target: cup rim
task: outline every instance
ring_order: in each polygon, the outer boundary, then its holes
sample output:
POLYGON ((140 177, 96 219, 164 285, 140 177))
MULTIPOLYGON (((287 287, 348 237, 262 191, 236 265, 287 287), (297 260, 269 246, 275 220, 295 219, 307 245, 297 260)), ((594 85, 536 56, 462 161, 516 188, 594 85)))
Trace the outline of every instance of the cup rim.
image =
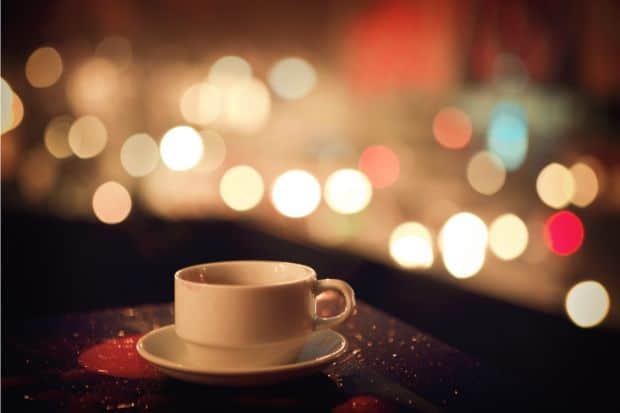
POLYGON ((268 260, 228 260, 226 261, 218 261, 196 264, 182 268, 176 271, 174 275, 175 280, 179 281, 203 288, 234 289, 257 289, 274 287, 295 284, 316 278, 316 272, 312 267, 302 264, 288 261, 268 260), (260 264, 270 263, 273 264, 277 263, 290 265, 298 267, 308 273, 307 277, 297 279, 266 284, 245 285, 231 284, 220 284, 204 282, 198 282, 186 279, 182 277, 182 273, 199 267, 225 265, 246 264, 260 264))

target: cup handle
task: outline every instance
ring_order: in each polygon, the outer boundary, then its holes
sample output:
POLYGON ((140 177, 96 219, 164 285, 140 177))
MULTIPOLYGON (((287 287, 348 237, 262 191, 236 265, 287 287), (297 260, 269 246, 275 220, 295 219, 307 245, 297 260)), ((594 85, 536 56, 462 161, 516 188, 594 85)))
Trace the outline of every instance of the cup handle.
POLYGON ((331 290, 335 290, 341 293, 345 299, 345 309, 340 314, 329 317, 323 317, 315 316, 314 329, 316 330, 328 328, 335 326, 343 322, 349 317, 355 308, 356 304, 354 291, 350 285, 344 281, 337 279, 322 279, 315 281, 314 291, 316 296, 317 295, 324 291, 331 290))

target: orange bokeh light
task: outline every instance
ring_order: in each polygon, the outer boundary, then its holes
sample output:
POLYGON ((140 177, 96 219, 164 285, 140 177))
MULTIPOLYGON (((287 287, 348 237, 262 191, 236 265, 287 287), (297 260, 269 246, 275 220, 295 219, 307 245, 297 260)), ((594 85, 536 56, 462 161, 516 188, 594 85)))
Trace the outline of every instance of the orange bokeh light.
POLYGON ((460 149, 465 147, 471 140, 473 130, 472 123, 468 115, 464 112, 457 108, 451 107, 447 107, 440 110, 436 115, 433 121, 433 133, 435 138, 440 145, 449 149, 460 149))
POLYGON ((369 179, 375 188, 384 188, 393 184, 398 179, 400 172, 400 162, 396 154, 388 147, 381 145, 373 145, 366 148, 361 155, 359 160, 358 167, 369 179))

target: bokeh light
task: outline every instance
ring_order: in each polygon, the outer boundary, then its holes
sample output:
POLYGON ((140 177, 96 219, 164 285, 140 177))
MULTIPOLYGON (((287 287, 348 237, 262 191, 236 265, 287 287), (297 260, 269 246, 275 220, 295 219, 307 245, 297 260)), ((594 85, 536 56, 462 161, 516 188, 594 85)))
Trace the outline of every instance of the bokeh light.
POLYGON ((210 172, 215 170, 221 166, 225 159, 227 151, 225 142, 221 136, 216 132, 212 130, 205 130, 200 132, 203 140, 203 144, 204 148, 202 161, 199 163, 198 169, 203 172, 210 172))
POLYGON ((68 138, 70 148, 77 157, 82 158, 91 158, 96 156, 103 151, 107 143, 108 135, 106 128, 100 119, 94 116, 88 115, 79 118, 74 122, 70 128, 68 138))
POLYGON ((575 189, 574 194, 571 200, 572 203, 577 206, 583 208, 591 204, 595 200, 599 190, 599 181, 595 172, 589 165, 583 162, 577 162, 570 168, 570 172, 573 178, 575 185, 575 189))
POLYGON ((588 328, 593 327, 601 323, 607 315, 610 307, 610 299, 608 293, 603 285, 595 281, 589 280, 580 282, 573 286, 566 295, 565 305, 566 311, 570 319, 578 326, 584 328, 588 328))
POLYGON ((225 172, 220 182, 220 194, 225 204, 235 211, 246 211, 252 209, 260 202, 263 197, 264 191, 264 184, 261 175, 252 167, 245 165, 239 165, 232 168, 225 172))
POLYGON ((319 182, 313 175, 306 171, 302 170, 289 170, 276 178, 272 190, 271 196, 273 204, 278 211, 285 216, 292 218, 300 218, 309 215, 316 209, 320 202, 321 196, 321 188, 319 182))
POLYGON ((291 100, 299 99, 307 95, 314 88, 316 81, 316 74, 315 70, 311 64, 303 59, 295 57, 289 57, 277 61, 271 69, 268 75, 268 80, 271 87, 277 95, 284 99, 291 100))
POLYGON ((501 159, 504 166, 507 170, 512 171, 518 169, 523 163, 527 154, 528 144, 528 132, 527 120, 525 112, 521 106, 515 103, 507 102, 500 102, 495 107, 492 113, 487 132, 487 148, 501 159))
POLYGON ((359 169, 367 176, 375 188, 383 188, 393 185, 398 178, 400 173, 400 162, 396 154, 389 147, 381 145, 373 145, 366 148, 361 155, 358 164, 359 169))
POLYGON ((93 196, 92 202, 92 206, 95 216, 102 222, 108 224, 116 224, 125 220, 131 211, 132 205, 132 201, 129 192, 119 183, 113 181, 109 181, 98 187, 93 196))
POLYGON ((222 96, 220 91, 217 87, 206 82, 202 82, 191 86, 187 89, 181 98, 180 105, 180 111, 186 121, 192 123, 202 125, 206 125, 216 120, 220 113, 222 108, 222 96))
POLYGON ((251 79, 252 75, 252 69, 249 63, 243 58, 236 56, 225 56, 218 59, 211 67, 208 76, 208 81, 219 88, 224 91, 232 85, 242 81, 251 79))
POLYGON ((460 109, 453 107, 447 107, 441 109, 435 116, 433 122, 433 133, 435 138, 440 145, 449 149, 460 149, 465 147, 471 140, 473 130, 471 121, 468 115, 460 109))
POLYGON ((517 216, 509 213, 501 215, 494 220, 489 227, 489 248, 497 257, 503 260, 511 260, 520 256, 525 250, 528 244, 529 235, 527 227, 523 221, 517 216))
POLYGON ((549 249, 557 255, 566 256, 573 254, 581 247, 584 239, 584 227, 579 217, 570 211, 560 211, 550 216, 546 221, 544 227, 544 236, 545 242, 549 249))
POLYGON ((71 156, 73 153, 69 144, 69 131, 74 121, 73 117, 66 115, 61 115, 53 118, 48 124, 44 133, 44 143, 47 149, 55 158, 62 159, 71 156))
POLYGON ((401 266, 405 268, 418 268, 423 269, 430 268, 434 262, 433 244, 431 235, 428 229, 420 223, 414 222, 405 222, 393 230, 390 237, 389 248, 391 257, 401 266))
POLYGON ((543 202, 550 207, 557 209, 563 208, 570 203, 575 193, 575 183, 572 173, 565 167, 557 163, 551 163, 541 170, 536 181, 536 190, 538 195, 543 202))
POLYGON ((362 211, 370 203, 372 196, 372 185, 366 176, 362 173, 354 169, 341 169, 331 174, 327 179, 325 184, 324 193, 325 200, 327 204, 333 211, 343 214, 352 214, 362 211))
POLYGON ((501 159, 496 156, 492 153, 487 151, 480 151, 473 156, 468 162, 466 172, 467 179, 472 188, 478 192, 485 195, 492 195, 498 192, 504 185, 506 178, 506 171, 502 163, 501 159))
POLYGON ((488 238, 488 233, 486 225, 480 218, 473 214, 468 212, 461 212, 450 217, 443 227, 439 236, 439 240, 443 261, 446 268, 450 274, 459 279, 471 277, 478 273, 484 264, 488 238))
POLYGON ((145 133, 139 133, 133 135, 126 139, 121 148, 120 157, 121 163, 126 172, 133 177, 142 177, 152 172, 156 167, 159 161, 159 149, 155 140, 149 135, 145 133))
POLYGON ((196 166, 202 158, 204 149, 202 138, 196 130, 188 126, 177 126, 167 131, 164 135, 160 143, 160 149, 161 157, 165 165, 170 169, 176 171, 183 171, 188 170, 196 166))
POLYGON ((120 70, 127 68, 132 63, 132 48, 130 43, 126 38, 119 36, 109 36, 101 41, 95 50, 95 56, 106 60, 112 63, 120 70))
POLYGON ((13 104, 14 94, 12 89, 8 83, 3 77, 0 84, 1 86, 0 93, 1 91, 1 125, 3 134, 10 129, 13 122, 12 108, 13 104))
POLYGON ((51 86, 58 81, 63 71, 63 64, 62 59, 57 50, 51 47, 42 47, 35 50, 29 57, 26 63, 25 74, 28 81, 33 87, 39 88, 43 88, 51 86))
POLYGON ((66 85, 68 98, 75 111, 79 113, 98 113, 108 110, 113 103, 116 96, 119 82, 118 75, 118 70, 115 65, 106 59, 98 58, 92 58, 79 67, 70 77, 66 85))
POLYGON ((18 95, 13 90, 9 84, 2 77, 1 82, 1 97, 2 125, 1 123, 2 134, 6 133, 18 127, 23 119, 24 114, 24 110, 22 102, 18 95))
POLYGON ((226 95, 225 104, 225 109, 226 121, 236 130, 241 133, 246 134, 254 133, 264 126, 268 118, 271 107, 271 100, 268 89, 260 80, 254 78, 235 83, 231 86, 226 95))

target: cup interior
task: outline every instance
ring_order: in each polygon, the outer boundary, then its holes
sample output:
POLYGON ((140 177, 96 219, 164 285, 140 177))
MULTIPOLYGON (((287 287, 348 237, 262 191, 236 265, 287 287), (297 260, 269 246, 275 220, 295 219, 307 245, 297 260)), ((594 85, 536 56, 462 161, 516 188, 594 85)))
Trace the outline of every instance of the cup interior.
POLYGON ((209 285, 236 286, 264 286, 291 283, 307 279, 315 276, 314 270, 304 265, 277 261, 226 261, 196 265, 179 270, 176 274, 177 278, 191 282, 209 285))

